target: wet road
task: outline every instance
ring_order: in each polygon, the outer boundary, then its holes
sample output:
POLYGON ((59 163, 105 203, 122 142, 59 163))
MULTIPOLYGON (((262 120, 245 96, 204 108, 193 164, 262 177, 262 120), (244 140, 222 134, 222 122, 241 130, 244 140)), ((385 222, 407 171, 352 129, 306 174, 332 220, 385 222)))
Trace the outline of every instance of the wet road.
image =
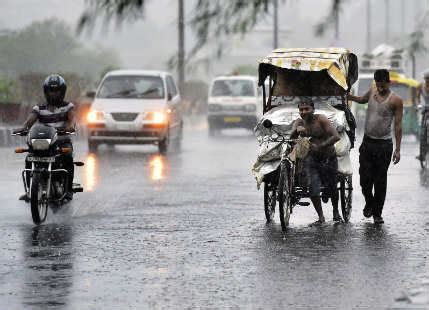
MULTIPOLYGON (((335 225, 330 221, 322 227, 307 227, 316 218, 311 207, 298 207, 291 218, 291 227, 284 238, 277 218, 275 224, 265 225, 261 191, 257 191, 250 169, 256 154, 255 138, 245 132, 230 131, 215 139, 208 139, 205 125, 195 121, 187 130, 182 153, 158 156, 154 147, 119 147, 112 149, 102 148, 98 155, 87 155, 85 143, 77 143, 77 159, 85 160, 86 166, 78 169, 77 177, 87 191, 74 197, 73 202, 55 214, 49 212, 47 224, 36 227, 32 224, 29 207, 16 199, 22 191, 19 175, 24 156, 13 154, 11 148, 0 148, 0 241, 2 250, 0 254, 0 309, 121 309, 202 307, 207 308, 237 307, 242 308, 306 308, 327 307, 340 309, 355 308, 390 308, 429 309, 429 207, 429 177, 422 173, 416 160, 417 144, 404 142, 401 163, 390 169, 388 195, 384 215, 386 224, 378 228, 362 216, 363 201, 358 184, 357 165, 354 169, 355 191, 351 223, 335 225)), ((325 213, 331 220, 331 208, 326 204, 325 213)), ((357 162, 355 149, 352 159, 357 162)))

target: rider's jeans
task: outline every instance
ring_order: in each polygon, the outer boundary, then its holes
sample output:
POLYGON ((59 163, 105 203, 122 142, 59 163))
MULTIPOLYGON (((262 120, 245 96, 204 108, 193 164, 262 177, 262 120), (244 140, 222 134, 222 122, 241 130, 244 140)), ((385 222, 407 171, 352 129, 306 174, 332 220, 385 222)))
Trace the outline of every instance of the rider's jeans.
POLYGON ((359 150, 360 154, 359 159, 360 166, 359 170, 360 178, 360 183, 367 206, 372 206, 373 214, 375 216, 381 216, 386 196, 387 182, 387 172, 392 158, 393 146, 392 140, 373 139, 365 136, 359 150))

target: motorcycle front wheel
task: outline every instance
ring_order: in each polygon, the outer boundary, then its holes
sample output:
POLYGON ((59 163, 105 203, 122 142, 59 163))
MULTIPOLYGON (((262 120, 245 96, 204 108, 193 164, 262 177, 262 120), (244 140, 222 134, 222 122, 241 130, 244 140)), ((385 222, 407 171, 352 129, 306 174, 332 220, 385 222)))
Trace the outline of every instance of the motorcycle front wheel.
POLYGON ((39 173, 35 173, 32 178, 31 186, 30 191, 30 199, 32 218, 34 223, 38 225, 44 222, 47 216, 48 204, 48 200, 46 196, 46 179, 45 181, 39 173))

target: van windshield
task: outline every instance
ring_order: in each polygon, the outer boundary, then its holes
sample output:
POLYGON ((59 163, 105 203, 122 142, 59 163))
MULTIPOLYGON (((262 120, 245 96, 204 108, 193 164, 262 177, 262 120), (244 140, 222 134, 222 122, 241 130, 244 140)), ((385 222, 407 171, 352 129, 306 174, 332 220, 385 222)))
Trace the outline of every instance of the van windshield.
POLYGON ((140 98, 145 99, 160 99, 164 98, 164 87, 162 77, 152 76, 110 76, 105 79, 102 84, 97 96, 99 98, 131 98, 136 99, 140 98))
POLYGON ((211 97, 230 96, 234 97, 245 96, 255 96, 255 90, 253 81, 249 80, 216 80, 213 85, 211 93, 211 97))

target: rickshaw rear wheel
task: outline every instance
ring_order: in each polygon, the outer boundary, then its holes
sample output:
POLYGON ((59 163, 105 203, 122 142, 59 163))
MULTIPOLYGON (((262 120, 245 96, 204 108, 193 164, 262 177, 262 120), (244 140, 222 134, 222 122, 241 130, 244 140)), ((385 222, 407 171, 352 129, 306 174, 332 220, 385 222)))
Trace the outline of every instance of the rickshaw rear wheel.
POLYGON ((342 214, 344 222, 348 223, 350 219, 351 215, 352 207, 352 197, 353 189, 352 182, 352 178, 351 174, 346 176, 341 176, 340 179, 340 194, 341 206, 342 214))
POLYGON ((278 188, 279 202, 279 214, 282 230, 285 231, 289 225, 289 221, 292 207, 291 202, 291 196, 288 171, 286 167, 282 167, 279 182, 278 188))
POLYGON ((272 185, 272 184, 268 182, 264 182, 264 209, 267 223, 269 223, 273 220, 275 212, 276 200, 276 187, 272 185))

